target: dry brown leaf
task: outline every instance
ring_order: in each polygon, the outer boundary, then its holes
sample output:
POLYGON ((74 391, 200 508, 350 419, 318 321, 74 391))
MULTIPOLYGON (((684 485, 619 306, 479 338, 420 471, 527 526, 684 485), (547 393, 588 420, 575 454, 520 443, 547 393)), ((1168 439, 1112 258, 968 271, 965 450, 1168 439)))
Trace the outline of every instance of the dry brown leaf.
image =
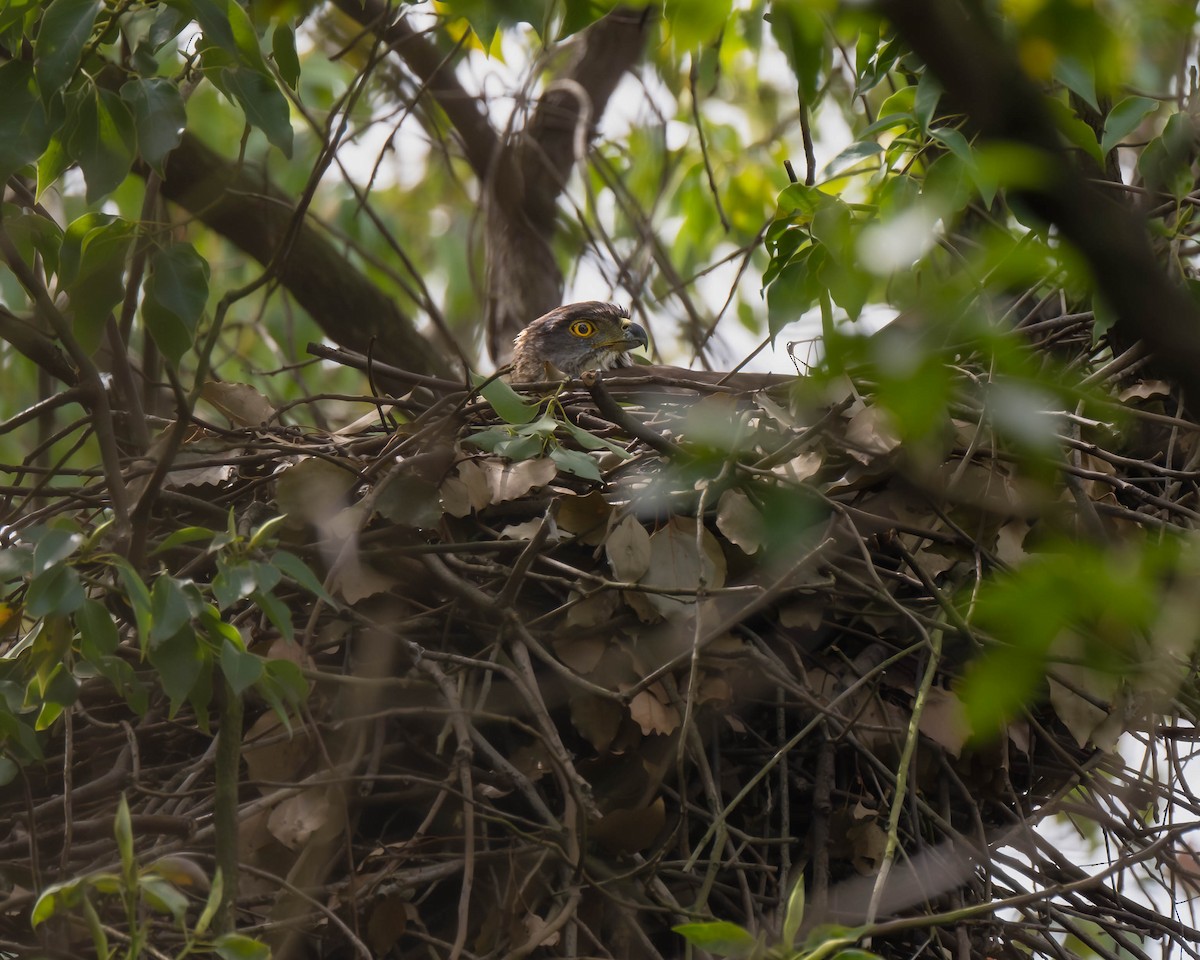
POLYGON ((754 506, 747 495, 741 490, 729 488, 721 496, 717 507, 716 524, 723 535, 748 555, 752 555, 760 549, 765 535, 765 522, 763 516, 754 506))
POLYGON ((811 630, 816 630, 820 628, 824 615, 825 603, 817 598, 792 600, 777 608, 781 625, 790 628, 803 628, 811 630))
POLYGON ((344 562, 332 584, 332 589, 337 593, 351 606, 369 598, 402 586, 401 582, 395 578, 384 574, 362 562, 355 556, 344 562))
POLYGON ((490 458, 482 463, 491 497, 491 502, 503 502, 520 498, 532 489, 549 483, 557 474, 557 466, 551 458, 545 457, 535 459, 512 462, 500 459, 490 458))
POLYGON ((270 784, 258 788, 264 793, 271 793, 282 782, 294 782, 313 755, 313 746, 304 727, 294 728, 290 737, 280 718, 273 711, 267 711, 245 732, 242 753, 245 760, 250 780, 270 784))
POLYGON ((201 396, 236 426, 255 427, 271 421, 276 416, 276 410, 269 400, 257 390, 246 384, 230 382, 206 381, 202 387, 201 396))
POLYGON ((267 828, 274 837, 290 849, 298 849, 313 839, 327 839, 337 833, 342 827, 342 795, 339 789, 322 786, 310 788, 284 800, 273 809, 267 821, 267 828))
POLYGON ((603 590, 594 593, 573 604, 568 610, 566 620, 567 626, 578 627, 590 627, 611 621, 618 609, 620 598, 613 590, 603 590))
POLYGON ((645 735, 657 734, 666 735, 673 733, 680 723, 680 716, 674 706, 663 702, 649 690, 643 690, 634 696, 628 706, 630 714, 645 735))
POLYGON ((607 649, 607 644, 603 639, 592 637, 577 638, 567 637, 553 641, 553 649, 560 660, 577 673, 585 675, 594 670, 607 649))
POLYGON ((824 455, 818 451, 808 451, 772 468, 772 472, 786 480, 796 483, 804 482, 816 474, 820 469, 824 460, 824 455))
MULTIPOLYGON (((725 559, 717 539, 704 527, 699 528, 699 553, 697 549, 697 520, 687 517, 673 517, 650 538, 650 566, 643 578, 647 586, 667 590, 696 591, 704 583, 705 588, 714 589, 724 586, 726 569, 725 559)), ((695 597, 676 598, 655 593, 647 593, 646 599, 665 617, 676 617, 687 613, 695 602, 695 597)))
POLYGON ((439 489, 440 499, 445 512, 456 517, 464 517, 473 511, 482 509, 491 503, 491 495, 486 473, 472 460, 468 459, 458 462, 454 474, 445 478, 439 489))
POLYGON ((621 520, 609 534, 605 542, 605 551, 616 580, 626 583, 633 583, 639 581, 649 568, 651 556, 650 536, 642 525, 631 514, 621 520))
POLYGON ((416 908, 400 894, 390 894, 377 901, 373 906, 367 923, 366 938, 374 956, 381 957, 388 956, 405 932, 411 915, 416 920, 416 908))
POLYGON ((556 517, 560 529, 575 536, 581 543, 596 546, 604 543, 609 518, 612 512, 612 508, 598 491, 593 491, 584 496, 568 495, 561 499, 556 517))
POLYGON ((713 703, 724 705, 731 703, 733 698, 733 688, 725 676, 718 674, 706 674, 697 685, 697 702, 702 704, 707 703, 713 703))
POLYGON ((931 687, 928 691, 925 704, 919 720, 919 728, 921 733, 940 745, 956 758, 960 756, 962 749, 970 735, 970 730, 966 720, 964 708, 960 699, 952 692, 939 687, 931 687))
POLYGON ((276 502, 279 509, 294 521, 322 528, 347 507, 351 490, 359 483, 356 472, 321 458, 310 457, 291 466, 278 475, 276 482, 276 502))
MULTIPOLYGON (((524 522, 505 526, 501 531, 500 535, 501 539, 524 540, 532 540, 540 529, 543 522, 541 518, 535 518, 524 522)), ((551 534, 549 540, 557 539, 551 534)))
POLYGON ((1151 380, 1149 381, 1141 381, 1122 390, 1118 395, 1118 400, 1123 403, 1132 400, 1144 400, 1153 397, 1170 398, 1170 387, 1164 380, 1151 380))
POLYGON ((608 751, 616 737, 625 715, 624 709, 618 702, 590 693, 581 693, 572 696, 569 703, 571 722, 580 735, 592 745, 598 753, 604 753, 608 751))
POLYGON ((900 446, 901 441, 886 411, 877 406, 863 407, 863 409, 851 417, 845 429, 845 437, 849 447, 850 455, 864 464, 868 464, 877 457, 888 454, 900 446))
POLYGON ((589 836, 611 852, 630 854, 646 850, 654 843, 665 824, 665 804, 662 797, 658 797, 648 806, 636 809, 619 808, 612 811, 590 827, 589 836))
POLYGON ((1024 520, 1012 520, 1001 526, 998 532, 995 552, 998 559, 1007 564, 1013 566, 1020 564, 1028 557, 1028 553, 1022 548, 1025 539, 1032 527, 1030 523, 1024 520))
POLYGON ((861 875, 868 876, 876 874, 882 863, 887 844, 887 834, 875 821, 866 821, 852 825, 847 832, 847 838, 852 851, 851 859, 854 867, 861 875))

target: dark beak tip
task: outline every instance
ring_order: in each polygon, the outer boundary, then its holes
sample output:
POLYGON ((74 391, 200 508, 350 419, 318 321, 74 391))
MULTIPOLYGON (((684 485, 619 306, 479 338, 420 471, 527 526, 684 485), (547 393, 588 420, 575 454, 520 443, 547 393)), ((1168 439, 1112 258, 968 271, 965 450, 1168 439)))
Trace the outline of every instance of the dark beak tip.
POLYGON ((636 322, 632 322, 625 328, 626 338, 641 346, 648 346, 648 337, 644 328, 636 322))

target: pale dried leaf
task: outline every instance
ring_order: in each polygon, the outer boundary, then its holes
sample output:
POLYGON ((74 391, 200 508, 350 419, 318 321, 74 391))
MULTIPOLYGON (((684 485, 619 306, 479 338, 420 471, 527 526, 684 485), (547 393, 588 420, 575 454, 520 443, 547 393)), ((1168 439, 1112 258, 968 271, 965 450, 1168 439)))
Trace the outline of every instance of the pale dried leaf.
POLYGON ((512 462, 490 458, 484 461, 482 466, 486 476, 492 502, 502 502, 520 498, 532 489, 549 483, 557 475, 557 466, 550 457, 512 462))
POLYGON ((809 451, 800 454, 787 461, 772 468, 772 472, 784 479, 796 483, 802 483, 816 474, 820 469, 824 460, 823 454, 818 451, 809 451))
MULTIPOLYGON (((726 569, 724 556, 716 539, 706 528, 700 527, 699 553, 697 549, 697 520, 687 517, 674 517, 650 538, 650 568, 642 578, 647 586, 663 590, 697 591, 702 584, 710 590, 724 586, 726 569)), ((686 596, 678 598, 656 593, 647 593, 647 599, 663 616, 670 617, 686 613, 695 604, 695 598, 686 596)))
POLYGON ((359 481, 356 473, 324 459, 312 457, 300 461, 283 471, 276 480, 276 505, 293 520, 321 528, 328 524, 331 519, 347 507, 351 491, 359 481))
POLYGON ((1028 557, 1028 553, 1022 548, 1025 539, 1032 527, 1030 523, 1024 520, 1012 520, 1001 526, 998 532, 995 552, 998 559, 1007 564, 1013 566, 1020 564, 1028 557))
POLYGON ((664 703, 649 690, 643 690, 634 696, 628 706, 631 717, 637 722, 644 735, 658 734, 669 735, 679 726, 680 716, 674 706, 664 703))
POLYGON ((920 717, 919 726, 920 732, 943 747, 949 753, 956 758, 960 756, 962 749, 970 735, 970 730, 966 720, 964 708, 960 699, 952 692, 939 687, 931 687, 927 693, 925 704, 920 717))
POLYGON ((276 416, 276 410, 269 400, 257 390, 247 384, 228 382, 206 381, 202 387, 201 396, 235 425, 246 427, 255 427, 271 421, 276 416))
POLYGON ((605 590, 591 594, 571 606, 567 613, 566 621, 568 626, 577 627, 590 627, 611 621, 617 611, 620 601, 616 592, 605 590))
POLYGON ((765 522, 761 514, 743 491, 731 487, 722 494, 718 503, 716 522, 718 528, 725 537, 748 555, 752 555, 760 549, 765 535, 765 522))
POLYGON ((628 515, 615 526, 605 542, 605 551, 616 580, 626 583, 638 582, 649 568, 651 555, 650 536, 642 525, 632 515, 628 515))
POLYGON ((597 546, 604 542, 609 518, 612 512, 612 508, 598 491, 593 491, 584 496, 566 495, 561 499, 556 519, 561 530, 573 535, 581 542, 593 546, 597 546))
MULTIPOLYGON (((541 518, 535 518, 524 522, 505 526, 501 531, 500 535, 501 539, 524 540, 532 540, 540 529, 543 522, 541 518)), ((556 539, 552 532, 547 539, 552 540, 556 539)))
POLYGON ((1170 387, 1164 380, 1151 380, 1149 381, 1141 381, 1126 388, 1119 392, 1118 397, 1119 402, 1127 402, 1131 400, 1145 400, 1153 397, 1170 398, 1170 387))
POLYGON ((901 441, 892 424, 886 411, 877 406, 870 406, 863 409, 851 417, 845 429, 845 435, 850 455, 864 464, 868 464, 877 457, 890 453, 900 446, 901 441))
POLYGON ((818 629, 822 622, 825 604, 819 600, 815 598, 808 600, 792 600, 778 608, 780 622, 784 627, 814 630, 818 629))
POLYGON ((313 787, 286 799, 275 807, 268 818, 268 830, 281 843, 290 849, 299 849, 315 837, 327 837, 340 829, 336 792, 326 787, 313 787))
MULTIPOLYGON (((267 711, 258 718, 245 733, 242 754, 247 766, 250 780, 273 784, 295 781, 313 755, 313 746, 304 727, 294 727, 290 737, 280 718, 272 711, 267 711)), ((272 792, 276 787, 272 785, 259 788, 265 793, 272 792)))
POLYGON ((599 843, 613 853, 633 854, 648 849, 655 841, 665 825, 665 803, 662 797, 658 797, 649 806, 637 809, 619 808, 611 811, 589 829, 589 838, 599 843))
POLYGON ((553 641, 553 648, 558 658, 574 672, 585 675, 594 670, 607 648, 607 643, 602 639, 594 637, 569 637, 553 641))
POLYGON ((442 505, 446 513, 456 517, 463 517, 475 510, 483 509, 491 503, 491 495, 486 473, 471 459, 458 462, 454 474, 444 479, 439 490, 442 505))
POLYGON ((625 715, 623 707, 615 701, 589 693, 580 693, 572 696, 569 703, 571 722, 580 735, 591 744, 597 752, 603 753, 608 751, 617 735, 625 715))

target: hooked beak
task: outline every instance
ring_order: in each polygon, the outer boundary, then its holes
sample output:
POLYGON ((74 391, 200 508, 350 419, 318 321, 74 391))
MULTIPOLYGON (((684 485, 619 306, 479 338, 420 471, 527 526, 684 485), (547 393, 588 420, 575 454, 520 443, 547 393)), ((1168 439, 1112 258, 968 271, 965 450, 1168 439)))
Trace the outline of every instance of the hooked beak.
POLYGON ((644 347, 648 345, 648 338, 645 329, 639 324, 635 322, 629 322, 624 328, 625 340, 631 344, 630 350, 637 346, 642 346, 644 347))

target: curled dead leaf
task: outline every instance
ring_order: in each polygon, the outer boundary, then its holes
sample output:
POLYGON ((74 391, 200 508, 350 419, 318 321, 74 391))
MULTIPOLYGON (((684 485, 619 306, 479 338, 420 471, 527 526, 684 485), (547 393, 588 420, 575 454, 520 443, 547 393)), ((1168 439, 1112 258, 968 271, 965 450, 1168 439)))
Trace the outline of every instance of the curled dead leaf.
POLYGON ((609 534, 605 543, 605 551, 615 578, 619 581, 629 583, 637 582, 649 570, 651 555, 650 536, 642 525, 630 514, 622 519, 609 534))
POLYGON ((718 528, 726 538, 737 546, 747 555, 753 555, 761 548, 765 534, 765 522, 762 515, 742 490, 730 488, 722 494, 718 503, 716 522, 718 528))
POLYGON ((648 689, 641 691, 633 697, 628 706, 631 717, 637 722, 644 735, 658 734, 669 735, 677 729, 680 723, 679 713, 674 706, 661 700, 648 689))

